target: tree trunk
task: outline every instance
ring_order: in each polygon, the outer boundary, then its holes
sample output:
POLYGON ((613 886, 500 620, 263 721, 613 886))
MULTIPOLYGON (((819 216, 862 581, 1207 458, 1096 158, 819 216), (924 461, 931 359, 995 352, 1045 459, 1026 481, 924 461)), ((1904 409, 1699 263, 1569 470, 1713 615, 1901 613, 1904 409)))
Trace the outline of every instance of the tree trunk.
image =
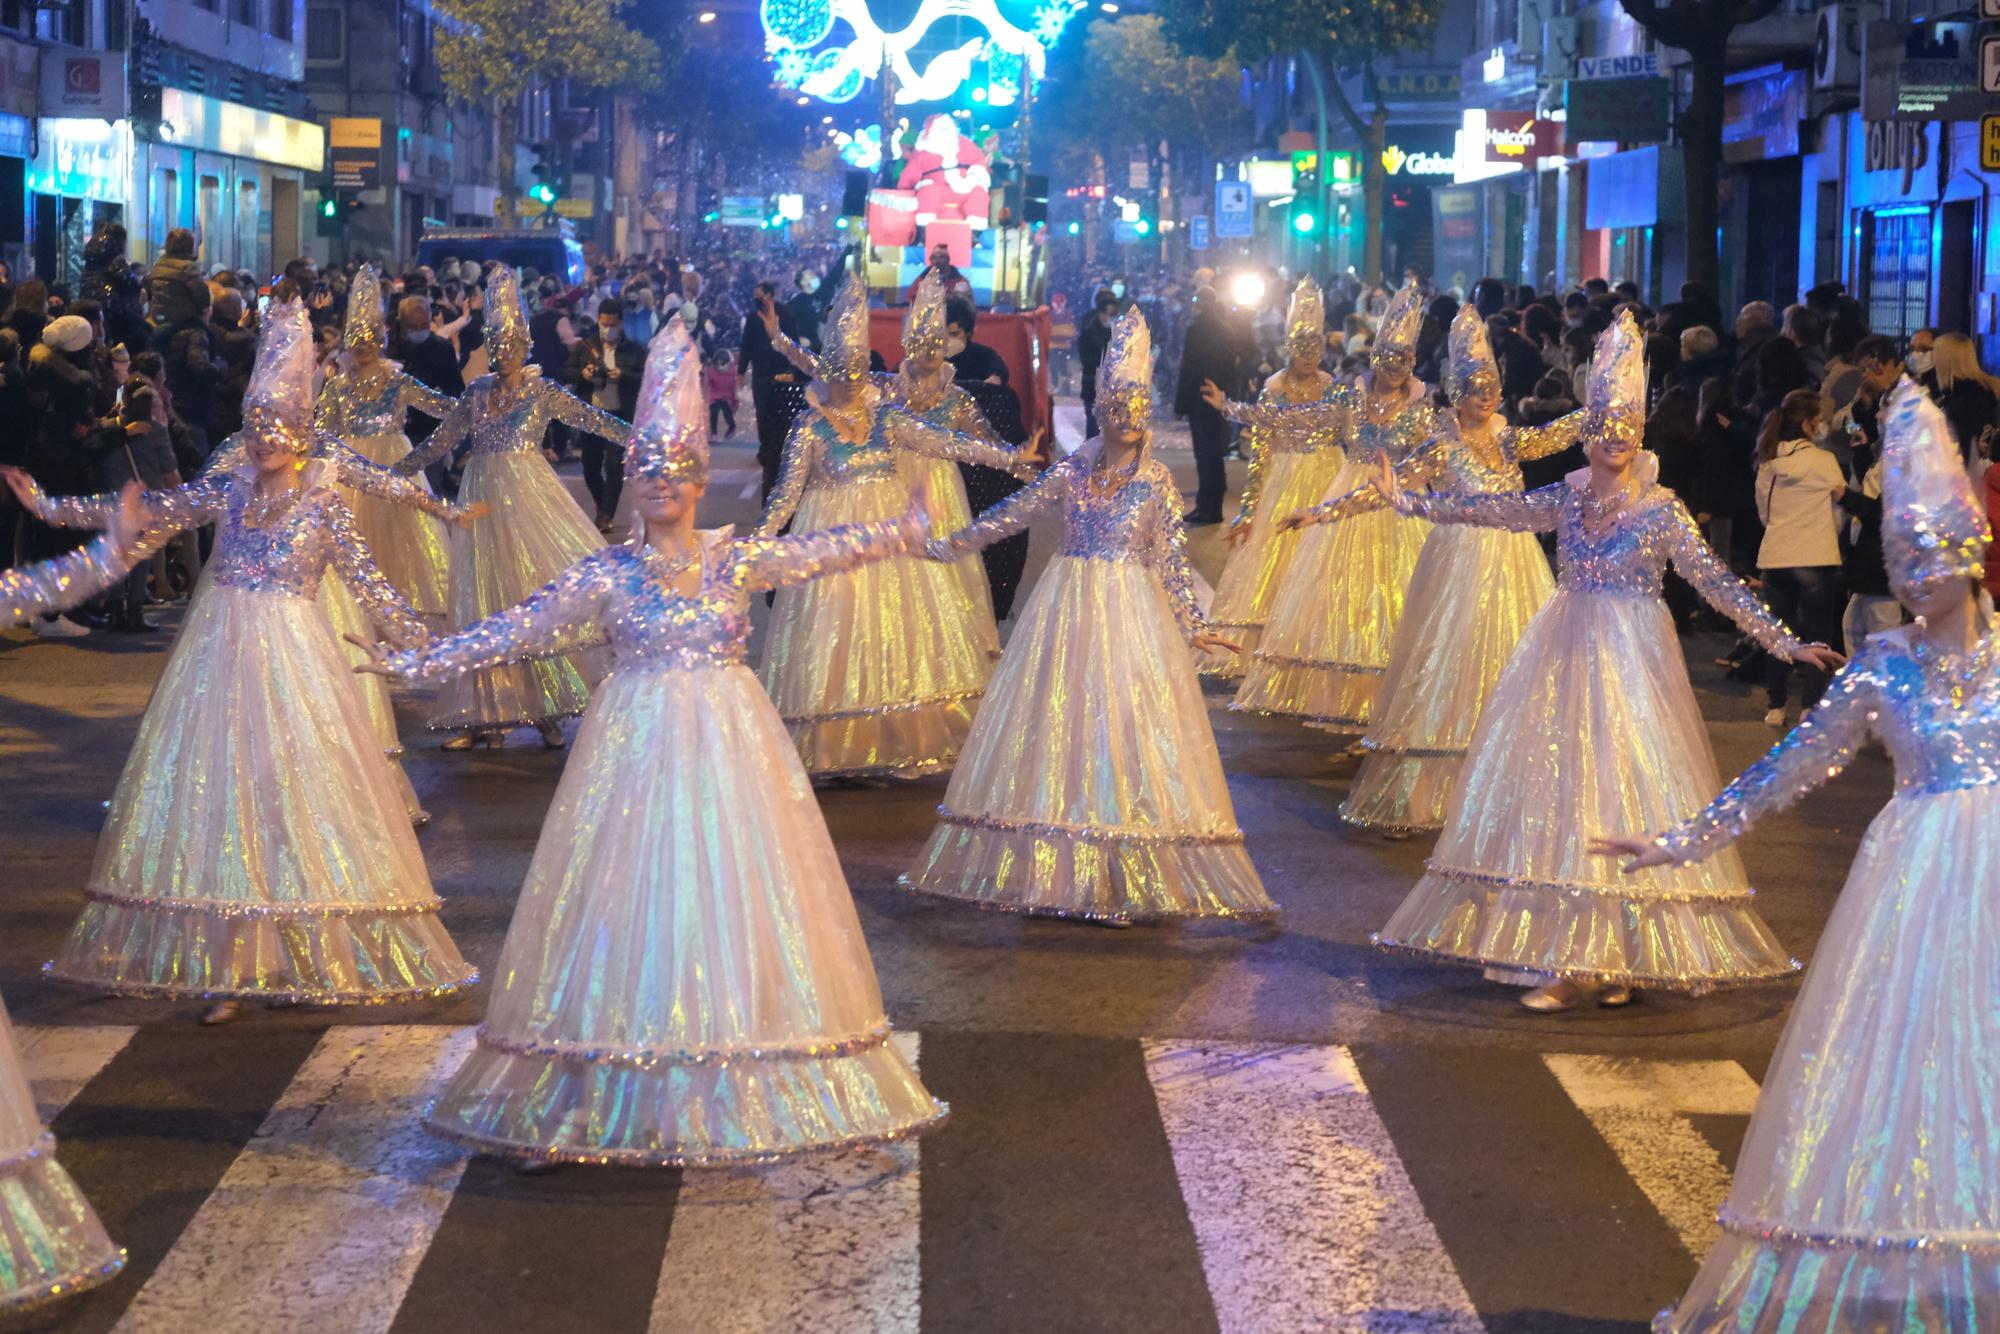
POLYGON ((496 208, 496 224, 503 229, 515 226, 518 211, 516 206, 517 194, 515 153, 520 107, 517 99, 500 99, 495 112, 498 135, 498 163, 500 187, 496 208))
POLYGON ((1366 282, 1384 281, 1393 289, 1397 284, 1381 277, 1386 217, 1385 210, 1385 185, 1382 155, 1386 146, 1387 112, 1378 98, 1371 117, 1364 155, 1364 198, 1368 221, 1364 252, 1363 275, 1366 282))
POLYGON ((1689 103, 1682 119, 1686 228, 1684 242, 1686 280, 1702 284, 1713 299, 1720 300, 1718 231, 1719 213, 1719 177, 1721 160, 1728 30, 1724 28, 1688 48, 1692 86, 1689 103))

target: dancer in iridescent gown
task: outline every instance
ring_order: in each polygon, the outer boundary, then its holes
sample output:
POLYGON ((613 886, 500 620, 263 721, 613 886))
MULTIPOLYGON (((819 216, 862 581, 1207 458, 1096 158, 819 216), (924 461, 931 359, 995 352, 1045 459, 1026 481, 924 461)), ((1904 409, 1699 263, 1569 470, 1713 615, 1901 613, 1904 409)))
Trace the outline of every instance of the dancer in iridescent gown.
MULTIPOLYGON (((1408 586, 1430 525, 1383 508, 1338 525, 1307 530, 1300 539, 1232 708, 1288 716, 1338 732, 1363 732, 1373 723, 1375 698, 1388 665, 1408 586)), ((1234 419, 1276 430, 1309 428, 1306 422, 1341 422, 1346 462, 1330 489, 1336 496, 1366 485, 1381 453, 1401 463, 1434 433, 1436 415, 1426 386, 1412 375, 1422 302, 1413 283, 1397 293, 1381 320, 1371 354, 1371 366, 1358 392, 1332 403, 1288 406, 1227 405, 1223 410, 1234 419)))
MULTIPOLYGON (((514 270, 502 264, 494 269, 485 295, 487 353, 494 371, 475 380, 427 443, 396 466, 415 474, 470 441, 470 454, 460 487, 461 501, 490 505, 493 514, 454 546, 451 563, 451 625, 459 630, 523 599, 586 554, 601 547, 604 540, 543 455, 543 441, 551 419, 622 445, 629 433, 629 424, 573 396, 527 363, 531 340, 514 270)), ((430 726, 458 733, 444 748, 459 751, 479 744, 499 746, 509 728, 534 725, 548 749, 564 745, 561 720, 581 713, 606 664, 596 627, 579 626, 575 642, 553 646, 547 655, 456 677, 440 691, 430 726)))
MULTIPOLYGON (((1236 651, 1205 654, 1202 673, 1228 679, 1240 679, 1247 670, 1300 541, 1298 531, 1281 527, 1279 519, 1324 499, 1345 464, 1340 416, 1331 413, 1286 418, 1283 426, 1252 425, 1247 431, 1248 478, 1227 538, 1232 547, 1208 613, 1215 633, 1242 646, 1236 651)), ((1305 404, 1349 404, 1352 391, 1319 367, 1325 347, 1323 298, 1317 285, 1309 275, 1300 280, 1292 296, 1286 323, 1288 365, 1265 381, 1257 402, 1266 408, 1305 404)))
MULTIPOLYGON (((375 569, 338 487, 337 464, 311 458, 312 342, 303 320, 270 321, 245 398, 245 466, 147 496, 149 545, 180 529, 216 523, 214 555, 149 703, 108 809, 79 919, 48 971, 56 979, 115 994, 215 1001, 210 1022, 232 1018, 242 997, 341 1004, 413 1000, 459 989, 476 978, 447 934, 395 778, 369 726, 365 705, 318 597, 325 569, 333 566, 377 624, 413 643, 428 637, 423 622, 375 569)), ((46 523, 101 523, 111 498, 47 498, 27 487, 23 502, 46 523)))
MULTIPOLYGON (((4 1006, 0 1006, 0 1319, 100 1284, 121 1271, 125 1253, 109 1239, 93 1210, 55 1157, 56 1143, 40 1121, 4 1006)), ((148 516, 136 482, 123 491, 112 528, 91 544, 48 562, 0 572, 0 625, 10 625, 33 616, 75 606, 123 579, 137 557, 136 543, 148 516)), ((8 468, 9 483, 25 477, 8 468)))
POLYGON ((1641 449, 1645 389, 1640 332, 1627 312, 1598 340, 1581 431, 1590 466, 1533 493, 1419 495, 1403 491, 1392 467, 1382 466, 1376 482, 1396 507, 1436 521, 1558 534, 1561 569, 1556 593, 1534 617, 1492 691, 1471 741, 1443 833, 1421 879, 1376 938, 1379 943, 1438 959, 1485 966, 1501 979, 1531 986, 1522 1003, 1539 1011, 1626 1003, 1637 986, 1692 992, 1786 976, 1796 967, 1754 908, 1741 860, 1727 851, 1704 863, 1620 878, 1587 848, 1586 835, 1601 830, 1665 827, 1703 808, 1721 786, 1672 622, 1659 591, 1668 562, 1709 602, 1772 653, 1789 660, 1838 663, 1830 649, 1798 642, 1708 548, 1682 502, 1657 483, 1653 458, 1641 449))
POLYGON ((847 884, 793 742, 744 658, 753 597, 765 588, 834 576, 920 548, 929 530, 921 499, 882 521, 787 537, 739 539, 693 526, 707 477, 706 402, 684 325, 674 320, 651 346, 625 466, 639 519, 633 540, 589 554, 531 598, 426 649, 385 656, 382 668, 426 681, 540 652, 587 623, 605 626, 615 664, 592 701, 546 821, 505 945, 479 1043, 426 1116, 433 1131, 483 1150, 531 1161, 666 1165, 740 1163, 903 1137, 936 1126, 945 1116, 893 1039, 847 884))
MULTIPOLYGON (((368 461, 384 467, 397 464, 412 451, 403 426, 410 408, 442 421, 456 404, 454 399, 423 384, 383 355, 387 334, 381 277, 373 265, 362 265, 351 285, 338 369, 324 381, 314 418, 317 430, 335 436, 368 461)), ((434 517, 356 491, 345 497, 384 577, 406 597, 421 616, 441 624, 449 613, 447 528, 434 517)))
MULTIPOLYGON (((992 672, 991 604, 975 601, 956 565, 946 566, 912 555, 778 591, 771 614, 761 678, 796 741, 808 772, 817 777, 913 776, 951 768, 992 672)), ((889 401, 869 376, 868 311, 863 288, 851 275, 837 295, 821 333, 822 352, 815 359, 778 332, 773 343, 820 378, 787 439, 783 468, 757 533, 774 537, 789 524, 800 532, 878 521, 901 512, 911 494, 903 460, 912 453, 1033 474, 1029 460, 994 444, 938 429, 889 401)))
POLYGON ((1905 381, 1885 410, 1883 542, 1892 588, 1917 622, 1871 637, 1799 726, 1704 809, 1655 838, 1611 838, 1599 850, 1632 855, 1628 870, 1686 865, 1717 856, 1759 819, 1791 804, 1837 774, 1872 735, 1894 759, 1896 792, 1867 830, 1768 1069, 1721 1217, 1721 1236, 1678 1305, 1654 1321, 1658 1334, 1789 1334, 1793 1331, 1981 1331, 2000 1309, 2000 1007, 2000 864, 1994 856, 2000 821, 2000 644, 1978 601, 1989 524, 1964 472, 1948 423, 1918 385, 1905 381))
POLYGON ((1064 542, 1028 599, 939 810, 940 822, 901 886, 909 890, 1016 912, 1070 917, 1118 925, 1172 918, 1267 916, 1275 911, 1244 848, 1203 701, 1193 651, 1231 647, 1209 632, 1194 597, 1178 491, 1165 464, 1151 456, 1152 351, 1144 318, 1134 309, 1119 321, 1099 372, 1098 412, 1105 433, 951 539, 931 544, 936 558, 952 560, 1026 527, 1037 515, 1061 508, 1064 542))
MULTIPOLYGON (((1423 545, 1364 746, 1365 757, 1340 812, 1349 823, 1399 837, 1441 830, 1457 776, 1485 702, 1527 626, 1554 590, 1547 558, 1532 533, 1450 524, 1434 529, 1423 545)), ((1558 453, 1572 444, 1582 421, 1580 411, 1533 430, 1511 427, 1497 416, 1501 382, 1482 316, 1467 304, 1452 323, 1444 386, 1455 410, 1439 417, 1437 434, 1396 469, 1401 486, 1452 495, 1513 494, 1523 490, 1520 463, 1558 453)), ((1372 484, 1285 519, 1290 524, 1344 521, 1388 506, 1372 484)))
MULTIPOLYGON (((945 298, 941 282, 934 273, 920 280, 905 318, 902 340, 903 359, 895 372, 877 378, 887 402, 898 405, 928 425, 974 438, 993 449, 1014 454, 1017 467, 1039 462, 1040 428, 1035 431, 1025 448, 1017 452, 1000 440, 971 395, 954 382, 952 364, 946 359, 945 298)), ((911 450, 900 455, 909 484, 923 483, 931 500, 934 532, 943 537, 964 528, 973 518, 959 465, 948 457, 911 450)), ((997 653, 1000 639, 993 618, 991 590, 982 561, 972 554, 953 566, 977 612, 976 621, 992 652, 997 653)))

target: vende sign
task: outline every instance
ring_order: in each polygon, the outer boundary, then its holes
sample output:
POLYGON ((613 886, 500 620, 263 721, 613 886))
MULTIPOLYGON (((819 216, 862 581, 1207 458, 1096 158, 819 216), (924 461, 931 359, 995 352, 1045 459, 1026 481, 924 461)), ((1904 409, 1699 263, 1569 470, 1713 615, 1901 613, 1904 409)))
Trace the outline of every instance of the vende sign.
POLYGON ((1577 78, 1584 79, 1640 77, 1658 77, 1661 72, 1659 57, 1655 52, 1642 55, 1631 55, 1604 57, 1578 56, 1577 61, 1577 78))
POLYGON ((1528 112, 1487 111, 1485 119, 1485 158, 1491 162, 1522 164, 1531 163, 1541 158, 1561 156, 1563 144, 1562 125, 1528 112))

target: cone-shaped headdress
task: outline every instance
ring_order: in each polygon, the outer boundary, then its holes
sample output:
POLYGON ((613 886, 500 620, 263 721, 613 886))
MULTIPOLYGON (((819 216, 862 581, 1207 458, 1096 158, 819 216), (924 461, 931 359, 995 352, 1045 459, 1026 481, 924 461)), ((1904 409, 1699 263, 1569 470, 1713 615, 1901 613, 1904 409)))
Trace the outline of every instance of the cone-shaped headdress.
POLYGON ((371 264, 363 264, 354 276, 350 288, 343 334, 343 346, 351 349, 370 344, 380 349, 386 343, 387 333, 383 291, 379 271, 371 264))
POLYGON ((1141 430, 1147 427, 1151 419, 1153 379, 1153 353, 1149 329, 1136 305, 1119 318, 1107 345, 1098 375, 1098 413, 1101 418, 1141 430))
POLYGON ((521 297, 518 274, 509 264, 498 264, 488 279, 485 295, 485 346, 492 363, 517 358, 525 363, 531 351, 531 339, 528 321, 521 297))
POLYGON ((1643 440, 1646 387, 1642 335, 1629 309, 1623 310, 1597 340, 1587 384, 1584 407, 1586 414, 1582 430, 1586 440, 1612 434, 1637 444, 1643 440))
POLYGON ((820 361, 822 377, 829 381, 857 381, 865 379, 870 371, 869 313, 865 286, 851 271, 844 279, 823 321, 820 332, 820 361))
POLYGON ((1496 361, 1490 344, 1485 320, 1470 303, 1460 308, 1452 323, 1449 334, 1449 355, 1444 378, 1447 395, 1455 404, 1472 391, 1477 382, 1486 380, 1497 390, 1501 382, 1496 361))
POLYGON ((1890 582, 1899 595, 1939 580, 1981 576, 1990 535, 1988 522, 1963 467, 1947 421, 1922 387, 1906 380, 1893 392, 1883 424, 1883 548, 1890 582))
POLYGON ((1393 295, 1380 318, 1371 347, 1371 357, 1377 361, 1387 358, 1414 358, 1422 317, 1422 297, 1412 280, 1393 295))
POLYGON ((632 433, 626 448, 625 471, 627 478, 657 478, 671 481, 698 483, 707 480, 709 459, 708 414, 702 390, 700 353, 682 321, 669 321, 651 341, 636 402, 632 433))
POLYGON ((305 452, 310 446, 314 404, 315 349, 310 322, 301 301, 293 299, 271 305, 265 317, 243 403, 246 425, 271 423, 292 437, 294 450, 305 452))
POLYGON ((902 348, 906 356, 942 355, 946 345, 945 295, 942 284, 935 272, 927 272, 918 284, 904 322, 902 337, 902 348))
POLYGON ((1322 293, 1315 280, 1309 274, 1300 279, 1292 294, 1286 320, 1286 338, 1288 350, 1295 356, 1302 356, 1316 361, 1325 348, 1325 315, 1322 293))

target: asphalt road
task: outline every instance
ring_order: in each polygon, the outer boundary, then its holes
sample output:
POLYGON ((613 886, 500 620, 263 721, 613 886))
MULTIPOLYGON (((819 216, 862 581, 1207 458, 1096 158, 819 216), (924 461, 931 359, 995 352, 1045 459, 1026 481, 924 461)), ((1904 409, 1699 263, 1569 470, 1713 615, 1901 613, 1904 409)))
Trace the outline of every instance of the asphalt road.
MULTIPOLYGON (((1104 930, 909 900, 892 887, 922 842, 945 780, 824 791, 821 802, 859 906, 892 1018, 955 1119, 921 1145, 761 1173, 568 1171, 531 1179, 427 1141, 413 1118, 483 1012, 486 988, 430 1005, 344 1012, 254 1010, 225 1030, 196 1028, 193 1008, 94 998, 45 985, 37 973, 76 913, 102 811, 163 658, 168 635, 46 642, 0 633, 0 750, 7 852, 0 859, 0 983, 67 1164, 133 1257, 124 1277, 39 1319, 47 1329, 234 1330, 1267 1330, 1636 1331, 1689 1280, 1792 990, 1780 986, 1691 999, 1649 995, 1631 1009, 1537 1018, 1479 975, 1374 952, 1366 942, 1418 876, 1427 848, 1347 831, 1335 813, 1355 766, 1323 733, 1211 709, 1250 854, 1285 911, 1278 925, 1104 930)), ((403 701, 408 772, 435 819, 421 839, 449 926, 468 959, 491 969, 564 757, 519 732, 504 750, 445 755, 422 733, 416 696, 403 701)), ((1766 919, 1808 961, 1865 823, 1889 792, 1887 760, 1872 752, 1807 807, 1766 822, 1743 847, 1766 919)), ((1707 665, 1722 641, 1696 637, 1685 645, 1722 768, 1733 773, 1769 745, 1760 697, 1707 665)), ((754 460, 723 445, 704 523, 755 518, 754 460)), ((1197 565, 1213 580, 1225 554, 1215 528, 1196 534, 1197 565)), ((1166 430, 1161 453, 1192 484, 1184 434, 1166 430)), ((1030 583, 1057 534, 1037 529, 1030 583)))

